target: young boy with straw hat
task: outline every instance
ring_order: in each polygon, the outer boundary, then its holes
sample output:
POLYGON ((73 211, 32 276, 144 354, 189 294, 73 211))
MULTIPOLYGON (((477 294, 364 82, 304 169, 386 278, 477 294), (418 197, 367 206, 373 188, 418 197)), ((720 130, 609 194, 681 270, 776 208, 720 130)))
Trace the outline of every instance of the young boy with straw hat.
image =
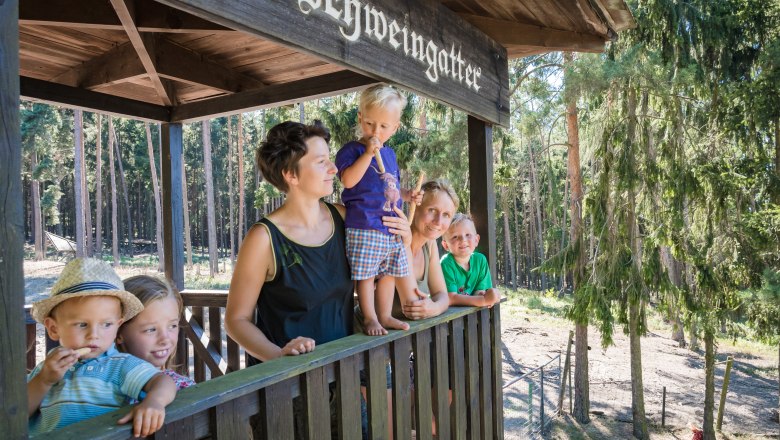
POLYGON ((133 420, 133 435, 148 436, 158 430, 164 424, 165 408, 175 397, 176 387, 173 381, 149 363, 126 353, 119 353, 114 345, 119 326, 143 310, 143 306, 135 296, 125 290, 121 279, 107 263, 96 259, 78 258, 67 264, 53 287, 49 298, 34 303, 31 312, 33 318, 44 325, 51 340, 59 341, 60 346, 50 351, 45 359, 30 372, 27 379, 29 427, 30 434, 45 432, 112 411, 125 405, 129 399, 139 399, 144 391, 146 397, 120 420, 120 424, 133 420))

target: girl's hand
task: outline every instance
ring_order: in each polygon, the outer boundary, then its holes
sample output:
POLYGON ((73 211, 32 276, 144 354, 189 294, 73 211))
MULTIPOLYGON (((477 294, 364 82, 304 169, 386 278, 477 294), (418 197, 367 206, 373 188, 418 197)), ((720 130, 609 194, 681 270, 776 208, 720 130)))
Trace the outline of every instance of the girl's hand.
POLYGON ((389 228, 390 233, 401 236, 404 246, 406 247, 410 246, 412 237, 410 225, 406 216, 401 209, 395 206, 393 208, 397 216, 383 216, 382 219, 384 225, 389 228))
POLYGON ((313 339, 299 336, 288 342, 282 349, 282 356, 295 356, 313 351, 315 348, 316 343, 313 339))
POLYGON ((52 386, 61 380, 68 369, 78 361, 78 355, 77 351, 63 347, 58 347, 47 356, 39 374, 45 385, 52 386))

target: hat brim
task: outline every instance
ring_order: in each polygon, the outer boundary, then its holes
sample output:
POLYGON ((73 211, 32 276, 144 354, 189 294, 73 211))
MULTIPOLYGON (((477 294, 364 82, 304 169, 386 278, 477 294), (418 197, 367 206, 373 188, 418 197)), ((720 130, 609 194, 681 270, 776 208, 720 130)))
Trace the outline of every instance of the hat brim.
POLYGON ((46 318, 49 317, 51 312, 56 306, 69 299, 81 297, 96 296, 106 296, 115 297, 121 301, 123 313, 122 318, 124 322, 130 320, 144 309, 143 305, 137 297, 129 292, 120 290, 96 290, 92 291, 86 291, 63 294, 59 294, 54 296, 34 303, 30 313, 34 320, 42 324, 46 318))

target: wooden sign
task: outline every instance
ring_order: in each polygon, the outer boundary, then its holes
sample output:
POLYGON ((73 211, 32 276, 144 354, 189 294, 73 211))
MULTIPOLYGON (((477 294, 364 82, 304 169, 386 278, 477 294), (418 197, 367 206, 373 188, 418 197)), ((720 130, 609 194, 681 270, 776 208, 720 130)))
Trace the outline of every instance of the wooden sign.
POLYGON ((314 55, 363 74, 407 88, 448 104, 486 121, 506 126, 509 119, 508 80, 508 63, 505 49, 476 28, 436 1, 426 0, 253 0, 238 2, 215 2, 208 0, 162 0, 161 2, 228 27, 257 35, 314 55))

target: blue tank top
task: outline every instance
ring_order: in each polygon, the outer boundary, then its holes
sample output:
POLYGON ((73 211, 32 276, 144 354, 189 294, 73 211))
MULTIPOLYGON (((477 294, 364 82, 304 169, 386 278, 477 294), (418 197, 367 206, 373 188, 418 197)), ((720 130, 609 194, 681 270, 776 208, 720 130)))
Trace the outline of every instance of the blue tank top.
MULTIPOLYGON (((352 334, 354 298, 350 269, 346 256, 344 223, 338 211, 331 204, 326 204, 333 222, 333 234, 324 244, 312 246, 302 245, 285 236, 269 219, 263 218, 257 223, 268 229, 276 268, 274 278, 264 283, 259 296, 256 312, 256 325, 273 343, 281 347, 296 337, 302 336, 314 339, 317 346, 352 334)), ((256 364, 258 360, 251 357, 250 364, 256 364)))

